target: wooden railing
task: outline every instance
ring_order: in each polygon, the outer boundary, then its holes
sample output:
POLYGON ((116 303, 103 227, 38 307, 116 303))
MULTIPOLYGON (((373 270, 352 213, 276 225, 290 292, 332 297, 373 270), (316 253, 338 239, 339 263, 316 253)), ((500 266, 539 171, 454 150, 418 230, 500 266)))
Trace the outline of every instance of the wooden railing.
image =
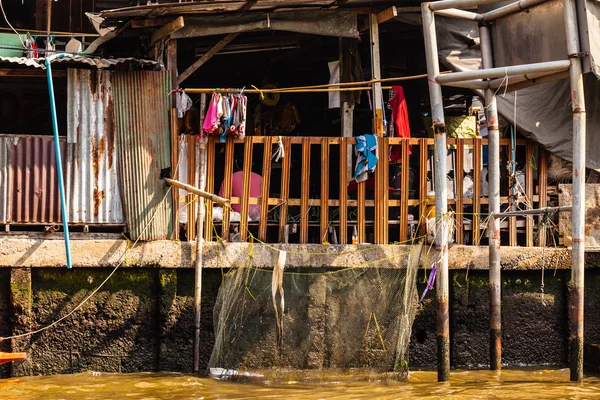
MULTIPOLYGON (((216 137, 209 138, 207 145, 207 192, 218 193, 223 182, 223 196, 231 199, 232 205, 241 205, 239 222, 232 222, 232 209, 223 210, 222 222, 213 222, 213 207, 208 201, 205 236, 209 240, 219 237, 230 241, 234 233, 241 241, 248 240, 251 235, 265 242, 316 243, 351 243, 355 231, 359 243, 405 243, 426 233, 424 216, 428 191, 433 191, 433 138, 378 138, 379 158, 370 189, 365 181, 358 184, 356 192, 349 192, 350 173, 354 168, 355 157, 353 153, 355 138, 325 137, 283 137, 280 144, 278 137, 249 136, 242 140, 229 139, 221 144, 216 137), (261 197, 250 197, 250 174, 243 173, 243 190, 240 197, 232 197, 232 182, 235 160, 242 171, 252 171, 262 176, 261 197), (390 165, 387 155, 393 145, 401 147, 401 158, 397 164, 390 165), (389 190, 390 168, 394 169, 396 178, 400 180, 399 190, 389 190), (252 223, 248 220, 250 206, 260 206, 260 219, 252 223), (280 145, 285 155, 277 164, 271 156, 280 145)), ((448 203, 455 216, 455 241, 464 244, 487 244, 485 232, 488 198, 482 194, 482 158, 487 139, 449 139, 448 168, 454 175, 448 203), (463 183, 467 173, 473 180, 472 196, 465 196, 463 183)), ((547 206, 547 165, 544 149, 527 140, 517 140, 515 144, 521 155, 525 154, 525 180, 523 209, 547 206)), ((502 223, 502 245, 545 246, 545 235, 536 235, 534 218, 512 217, 502 223)), ((196 136, 188 136, 187 160, 189 183, 195 182, 196 136)), ((501 209, 506 210, 511 204, 508 183, 508 169, 502 169, 501 209)), ((188 194, 188 211, 187 238, 193 241, 196 236, 193 198, 188 194)), ((510 139, 501 139, 501 153, 510 156, 512 148, 510 139)))

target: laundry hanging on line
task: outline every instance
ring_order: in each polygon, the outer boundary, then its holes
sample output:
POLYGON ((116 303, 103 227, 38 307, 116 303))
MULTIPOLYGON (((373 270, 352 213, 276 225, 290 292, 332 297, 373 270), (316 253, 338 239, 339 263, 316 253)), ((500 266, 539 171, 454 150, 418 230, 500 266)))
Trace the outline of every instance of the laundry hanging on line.
POLYGON ((378 152, 377 135, 371 134, 367 134, 356 137, 355 153, 357 157, 356 165, 353 177, 357 182, 361 182, 366 181, 368 177, 368 173, 372 173, 375 169, 378 161, 378 152))
MULTIPOLYGON (((392 86, 392 90, 389 92, 391 97, 388 104, 392 111, 392 122, 389 126, 389 137, 411 138, 407 105, 402 86, 392 86)), ((392 146, 389 159, 391 163, 402 159, 402 150, 401 146, 392 146)), ((410 149, 408 154, 412 153, 410 149)))
POLYGON ((213 135, 219 135, 223 143, 227 136, 241 138, 245 138, 245 132, 247 109, 247 97, 241 93, 231 94, 221 94, 214 91, 206 113, 202 129, 202 134, 213 135))

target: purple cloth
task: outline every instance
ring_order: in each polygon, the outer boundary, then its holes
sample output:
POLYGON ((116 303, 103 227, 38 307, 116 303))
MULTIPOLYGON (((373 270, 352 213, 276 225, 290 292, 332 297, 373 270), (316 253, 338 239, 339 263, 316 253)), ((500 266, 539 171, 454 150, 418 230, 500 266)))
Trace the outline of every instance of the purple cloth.
POLYGON ((429 290, 434 288, 435 278, 436 278, 437 266, 437 262, 434 262, 432 266, 432 270, 431 271, 428 279, 427 286, 424 291, 419 301, 419 303, 421 303, 429 290))

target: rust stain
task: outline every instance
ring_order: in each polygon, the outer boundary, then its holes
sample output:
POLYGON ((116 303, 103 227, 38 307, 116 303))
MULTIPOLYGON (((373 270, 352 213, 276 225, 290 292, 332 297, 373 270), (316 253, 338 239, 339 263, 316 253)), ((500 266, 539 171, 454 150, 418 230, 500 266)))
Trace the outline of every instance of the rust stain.
POLYGON ((112 96, 109 91, 108 97, 108 101, 106 107, 106 111, 104 119, 104 123, 105 133, 107 141, 107 147, 108 157, 107 168, 108 170, 112 169, 113 161, 113 154, 115 149, 114 132, 114 105, 113 101, 112 96))
POLYGON ((94 205, 94 217, 97 218, 99 213, 99 209, 104 199, 105 195, 104 190, 100 190, 99 191, 97 187, 95 188, 94 189, 93 197, 94 205))
POLYGON ((579 173, 578 169, 575 169, 574 172, 576 178, 577 178, 579 177, 579 173))
POLYGON ((93 97, 97 92, 97 81, 98 73, 97 75, 96 71, 92 71, 90 77, 90 89, 93 97))

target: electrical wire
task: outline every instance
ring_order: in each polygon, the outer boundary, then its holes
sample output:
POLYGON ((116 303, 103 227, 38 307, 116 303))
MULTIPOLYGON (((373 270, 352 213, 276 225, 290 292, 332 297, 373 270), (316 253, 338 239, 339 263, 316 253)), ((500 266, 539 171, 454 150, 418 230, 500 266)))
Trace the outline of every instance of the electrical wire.
POLYGON ((4 17, 5 20, 9 26, 15 33, 19 39, 19 40, 24 48, 26 48, 26 46, 17 30, 12 26, 7 17, 3 6, 2 0, 0 0, 0 8, 4 17))

